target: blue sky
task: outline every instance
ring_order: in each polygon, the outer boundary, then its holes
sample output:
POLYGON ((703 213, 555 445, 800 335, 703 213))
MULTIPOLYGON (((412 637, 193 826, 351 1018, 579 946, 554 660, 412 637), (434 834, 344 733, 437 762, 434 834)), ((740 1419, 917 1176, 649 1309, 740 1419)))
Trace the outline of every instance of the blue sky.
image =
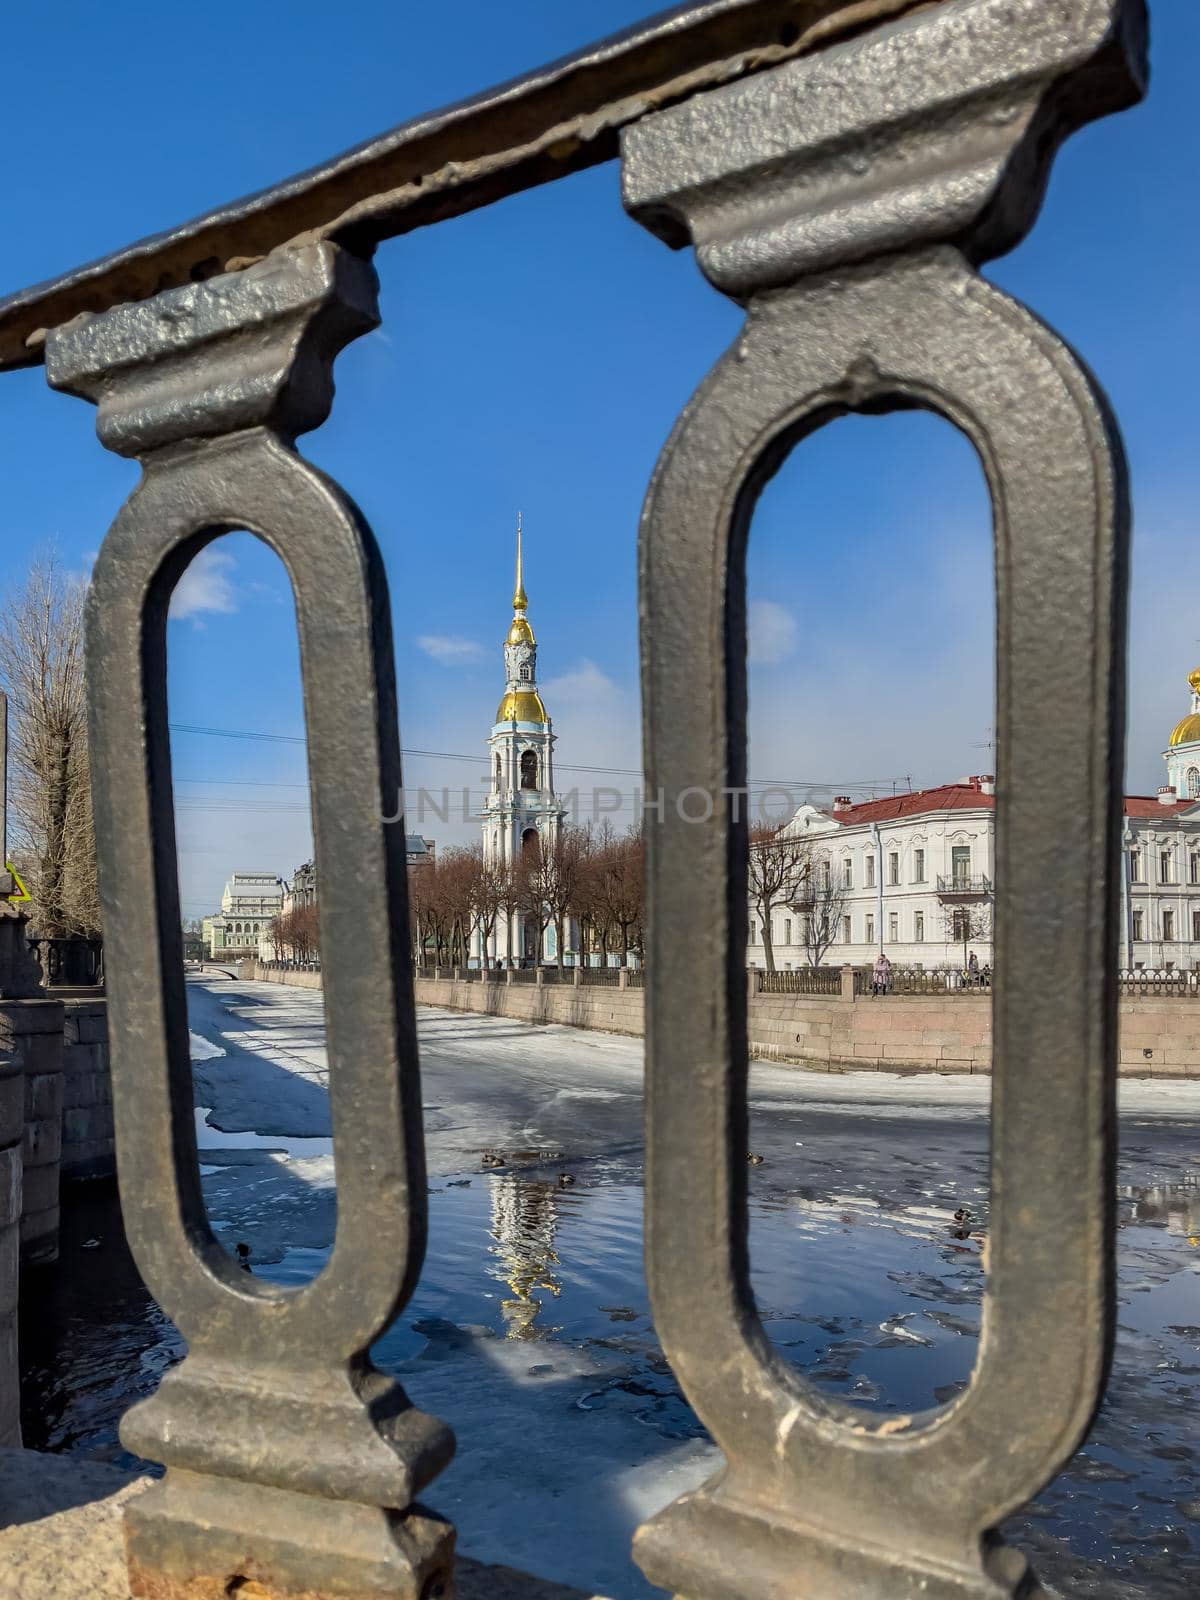
MULTIPOLYGON (((481 753, 500 692, 516 508, 526 516, 530 601, 564 783, 594 781, 567 765, 639 766, 635 529, 647 478, 678 410, 737 329, 740 314, 704 283, 689 255, 670 252, 624 216, 612 165, 386 245, 378 255, 385 326, 340 357, 334 416, 302 449, 344 484, 373 521, 388 564, 395 617, 403 744, 420 750, 481 753)), ((3 289, 24 285, 291 173, 407 117, 502 80, 647 14, 641 0, 519 0, 445 8, 352 0, 335 14, 309 0, 278 6, 217 0, 202 9, 61 3, 9 17, 9 59, 37 65, 9 76, 0 112, 8 151, 3 289)), ((855 786, 932 782, 988 768, 992 705, 990 526, 983 481, 970 447, 940 420, 913 416, 844 420, 802 445, 767 491, 756 516, 749 565, 755 613, 751 766, 757 776, 855 786)), ((1200 662, 1200 621, 1192 594, 1200 424, 1192 374, 1199 345, 1194 64, 1200 57, 1200 8, 1188 0, 1156 0, 1151 97, 1143 107, 1083 131, 1059 156, 1043 217, 1029 240, 987 274, 1026 301, 1080 349, 1114 399, 1131 458, 1136 514, 1128 787, 1153 793, 1167 733, 1186 707, 1185 673, 1200 662)), ((299 737, 302 723, 288 586, 277 561, 245 535, 222 543, 190 582, 171 635, 172 720, 184 725, 299 737)), ((86 566, 137 472, 96 445, 90 407, 48 391, 39 369, 0 380, 5 493, 0 504, 0 574, 12 593, 34 553, 53 540, 70 566, 86 566)), ((209 910, 233 868, 291 869, 309 851, 302 744, 179 733, 175 746, 185 912, 209 910)), ((410 785, 480 784, 485 764, 416 756, 406 766, 410 785)), ((475 831, 426 817, 423 830, 446 841, 475 831)))

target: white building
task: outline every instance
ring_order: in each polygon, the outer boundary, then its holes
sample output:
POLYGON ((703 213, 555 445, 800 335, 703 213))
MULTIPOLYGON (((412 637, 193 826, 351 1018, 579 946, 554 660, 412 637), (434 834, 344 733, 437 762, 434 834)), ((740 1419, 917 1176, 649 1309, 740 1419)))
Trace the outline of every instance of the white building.
POLYGON ((1191 693, 1190 711, 1174 728, 1164 755, 1168 780, 1155 797, 1126 798, 1122 847, 1123 867, 1122 966, 1158 970, 1200 967, 1200 669, 1187 677, 1191 693))
POLYGON ((232 959, 258 955, 271 923, 282 911, 285 886, 279 875, 268 872, 234 872, 224 888, 220 913, 204 920, 204 936, 213 960, 232 959))
MULTIPOLYGON (((820 955, 821 965, 870 963, 881 949, 899 965, 960 967, 971 950, 981 965, 992 962, 991 923, 995 874, 995 793, 991 777, 972 777, 937 788, 854 804, 843 797, 828 812, 806 804, 780 831, 780 837, 804 839, 820 883, 828 872, 841 890, 835 939, 820 955)), ((1149 970, 1200 968, 1200 668, 1188 677, 1192 708, 1174 729, 1164 756, 1169 781, 1153 796, 1127 796, 1124 801, 1121 966, 1149 970)), ((812 939, 806 937, 808 911, 797 896, 785 896, 772 912, 775 966, 784 969, 811 964, 812 939)), ((751 900, 748 965, 765 966, 762 914, 751 900)))
MULTIPOLYGON (((928 967, 961 966, 972 950, 982 965, 991 961, 991 912, 994 875, 994 782, 984 775, 926 790, 853 804, 847 796, 836 799, 830 811, 804 804, 780 831, 781 838, 801 840, 832 918, 833 941, 820 955, 820 965, 866 964, 883 948, 894 963, 928 967)), ((772 912, 775 966, 782 969, 810 965, 812 957, 808 920, 814 913, 789 898, 772 912)), ((751 902, 747 961, 749 966, 765 966, 761 910, 751 902)))
MULTIPOLYGON (((491 783, 482 811, 484 856, 489 864, 509 866, 540 842, 553 845, 566 812, 554 790, 553 753, 555 740, 552 724, 537 687, 537 643, 527 616, 528 602, 523 580, 523 532, 518 518, 516 579, 513 600, 513 617, 504 646, 505 688, 488 741, 491 783)), ((539 950, 539 931, 535 919, 516 913, 510 947, 516 960, 556 959, 553 925, 547 928, 539 950)), ((501 912, 487 952, 481 952, 477 935, 474 957, 493 963, 506 957, 510 946, 505 912, 501 912)))

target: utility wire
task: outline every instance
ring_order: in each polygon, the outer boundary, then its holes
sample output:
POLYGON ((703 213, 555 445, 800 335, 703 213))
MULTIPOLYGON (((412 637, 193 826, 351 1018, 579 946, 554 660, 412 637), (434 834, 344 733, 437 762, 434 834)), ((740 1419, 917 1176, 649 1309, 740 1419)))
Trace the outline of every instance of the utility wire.
MULTIPOLYGON (((889 777, 880 779, 823 781, 794 779, 754 778, 747 780, 747 787, 760 787, 868 790, 886 789, 897 781, 889 777)), ((260 741, 306 746, 305 737, 244 730, 234 730, 170 723, 171 732, 244 740, 260 741)), ((486 766, 488 758, 482 755, 402 747, 401 754, 405 756, 458 761, 486 766)), ((642 770, 573 763, 555 762, 558 770, 642 778, 642 770)), ((176 781, 216 783, 226 780, 189 779, 176 781)), ((297 784, 277 786, 304 787, 308 785, 297 784)))

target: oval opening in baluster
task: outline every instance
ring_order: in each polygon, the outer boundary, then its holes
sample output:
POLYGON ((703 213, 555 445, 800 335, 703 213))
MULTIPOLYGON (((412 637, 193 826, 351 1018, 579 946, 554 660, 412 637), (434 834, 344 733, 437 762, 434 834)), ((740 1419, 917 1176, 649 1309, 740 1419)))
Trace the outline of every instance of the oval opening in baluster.
POLYGON ((168 693, 184 960, 200 1176, 209 1224, 226 1250, 249 1274, 296 1288, 314 1278, 328 1260, 337 1221, 318 910, 304 717, 294 597, 284 564, 262 540, 240 531, 205 544, 184 571, 174 591, 168 622, 168 693))
POLYGON ((761 1318, 777 1351, 823 1391, 867 1408, 906 1416, 948 1402, 968 1384, 977 1353, 986 1261, 995 808, 995 582, 990 500, 978 457, 965 437, 939 416, 911 412, 838 418, 796 448, 757 502, 747 556, 750 818, 747 964, 751 1053, 748 1152, 751 1276, 761 1318))

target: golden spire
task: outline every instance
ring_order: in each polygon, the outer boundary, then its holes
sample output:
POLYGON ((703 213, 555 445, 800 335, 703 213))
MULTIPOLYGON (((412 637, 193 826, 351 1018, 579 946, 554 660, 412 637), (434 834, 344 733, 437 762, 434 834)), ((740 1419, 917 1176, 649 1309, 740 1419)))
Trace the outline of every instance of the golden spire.
POLYGON ((516 576, 513 604, 515 612, 524 612, 529 607, 523 581, 523 541, 522 514, 518 510, 517 525, 517 543, 516 576))

